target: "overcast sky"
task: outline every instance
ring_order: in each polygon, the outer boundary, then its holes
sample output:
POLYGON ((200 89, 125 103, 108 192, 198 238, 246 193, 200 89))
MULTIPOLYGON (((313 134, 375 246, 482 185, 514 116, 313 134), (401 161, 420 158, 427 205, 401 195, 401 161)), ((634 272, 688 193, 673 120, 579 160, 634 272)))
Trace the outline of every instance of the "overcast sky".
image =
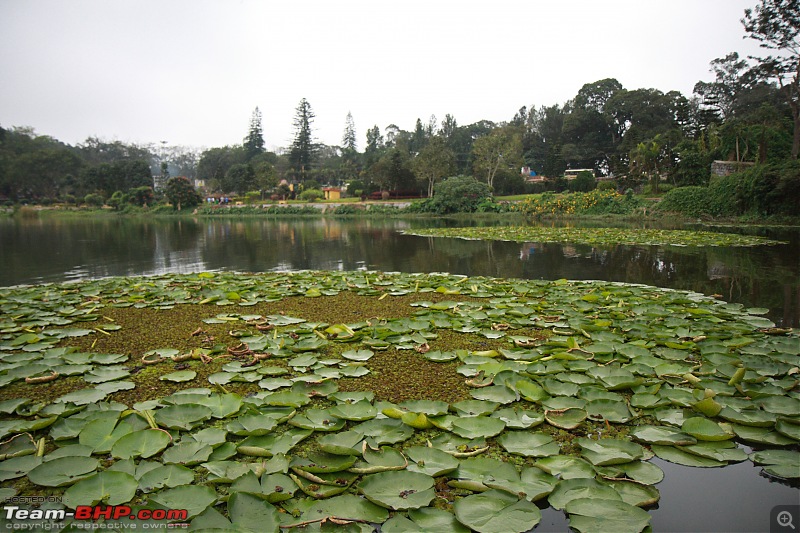
POLYGON ((514 0, 472 1, 406 0, 399 2, 361 1, 137 0, 0 0, 0 126, 25 126, 73 145, 95 135, 105 140, 210 147, 242 143, 254 107, 261 109, 266 147, 288 146, 292 141, 295 110, 302 97, 307 99, 316 115, 314 134, 321 143, 340 144, 348 110, 354 116, 359 149, 364 150, 366 130, 374 125, 412 130, 418 116, 425 124, 433 113, 439 122, 450 112, 461 126, 480 120, 509 121, 520 107, 562 104, 575 96, 581 85, 613 76, 627 89, 648 88, 679 91, 689 97, 697 80, 712 80, 708 62, 736 50, 743 56, 760 52, 755 42, 745 38, 740 19, 758 0, 514 0))

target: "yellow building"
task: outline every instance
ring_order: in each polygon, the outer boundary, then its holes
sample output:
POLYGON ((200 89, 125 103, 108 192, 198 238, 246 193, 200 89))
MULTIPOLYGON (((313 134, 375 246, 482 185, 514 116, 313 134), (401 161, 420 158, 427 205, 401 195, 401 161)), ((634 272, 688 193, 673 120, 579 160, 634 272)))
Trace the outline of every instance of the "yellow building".
POLYGON ((341 189, 332 187, 327 187, 322 189, 324 196, 325 200, 341 200, 341 189))

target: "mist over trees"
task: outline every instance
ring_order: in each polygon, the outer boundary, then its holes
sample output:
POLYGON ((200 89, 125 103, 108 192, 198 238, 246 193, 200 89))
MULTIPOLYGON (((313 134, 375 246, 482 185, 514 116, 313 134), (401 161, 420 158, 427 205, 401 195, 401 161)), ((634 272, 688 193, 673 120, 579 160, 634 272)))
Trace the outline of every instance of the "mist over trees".
POLYGON ((588 82, 566 102, 525 105, 505 121, 481 120, 471 124, 460 124, 455 116, 417 118, 413 130, 407 132, 396 125, 359 124, 350 112, 343 119, 341 145, 325 145, 314 137, 312 103, 302 97, 295 111, 293 144, 272 152, 265 149, 263 118, 258 107, 254 109, 241 144, 199 149, 162 144, 138 145, 103 141, 94 136, 73 147, 24 127, 0 128, 0 196, 12 201, 71 200, 94 194, 106 199, 144 186, 162 190, 168 177, 181 176, 200 181, 207 192, 241 196, 251 191, 274 192, 284 180, 301 188, 349 184, 349 193, 366 194, 381 190, 415 191, 430 196, 439 182, 450 176, 467 175, 487 185, 496 195, 566 189, 564 172, 569 169, 592 169, 596 176, 611 177, 619 189, 648 187, 653 194, 666 184, 672 187, 709 185, 714 159, 773 165, 797 159, 800 148, 800 9, 796 0, 762 0, 742 17, 743 37, 758 41, 766 54, 762 57, 741 57, 736 51, 710 60, 708 79, 698 81, 690 95, 650 88, 627 88, 612 77, 588 82), (519 171, 523 166, 548 179, 531 185, 519 171))

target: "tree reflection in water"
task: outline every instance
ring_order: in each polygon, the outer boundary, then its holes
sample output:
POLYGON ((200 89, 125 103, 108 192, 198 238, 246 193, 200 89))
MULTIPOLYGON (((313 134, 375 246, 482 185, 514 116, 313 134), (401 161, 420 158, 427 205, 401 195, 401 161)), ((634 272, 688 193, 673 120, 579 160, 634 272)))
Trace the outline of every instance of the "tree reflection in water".
POLYGON ((800 327, 800 259, 795 251, 800 243, 800 230, 794 229, 775 234, 759 230, 766 237, 789 241, 790 245, 743 248, 628 246, 597 247, 575 244, 475 241, 402 235, 398 231, 422 227, 450 225, 453 221, 417 219, 263 218, 217 219, 108 218, 63 220, 0 220, 0 240, 3 252, 0 262, 0 286, 110 276, 210 270, 268 271, 275 270, 354 270, 362 268, 389 271, 420 272, 448 272, 456 274, 545 279, 594 279, 638 283, 715 294, 728 301, 770 309, 769 317, 783 327, 800 327))

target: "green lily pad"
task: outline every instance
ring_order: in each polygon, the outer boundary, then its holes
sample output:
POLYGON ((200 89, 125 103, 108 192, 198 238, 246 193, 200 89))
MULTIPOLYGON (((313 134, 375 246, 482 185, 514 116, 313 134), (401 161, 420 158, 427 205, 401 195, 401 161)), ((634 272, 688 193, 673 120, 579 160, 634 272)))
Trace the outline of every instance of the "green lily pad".
POLYGON ((453 422, 453 432, 458 435, 465 438, 472 439, 481 437, 486 438, 492 437, 502 432, 505 428, 505 423, 502 419, 483 416, 474 416, 470 417, 459 418, 453 422))
POLYGON ((668 427, 662 426, 643 425, 633 428, 628 434, 636 440, 648 444, 671 445, 689 445, 694 444, 698 441, 694 437, 668 427))
POLYGON ((27 475, 30 482, 40 486, 51 487, 58 487, 72 484, 93 474, 100 464, 96 458, 75 456, 68 456, 59 458, 49 461, 43 463, 29 471, 27 475))
POLYGON ((127 459, 139 457, 148 458, 153 456, 165 449, 172 439, 167 432, 156 429, 146 429, 133 432, 122 436, 115 442, 111 448, 111 455, 119 459, 127 459))
POLYGON ((595 467, 585 460, 578 457, 562 455, 557 455, 540 459, 535 462, 535 465, 551 475, 558 475, 562 479, 589 478, 594 478, 596 474, 595 467))
POLYGON ((280 516, 278 510, 272 505, 265 500, 251 494, 240 492, 236 492, 230 496, 228 503, 228 511, 232 524, 240 528, 250 531, 256 531, 268 533, 278 533, 280 530, 280 516))
POLYGON ((330 472, 340 472, 348 469, 353 466, 356 460, 355 456, 329 454, 325 453, 310 453, 308 458, 295 457, 290 464, 292 468, 298 468, 308 472, 316 474, 330 472))
POLYGON ((211 417, 213 413, 210 408, 199 404, 182 404, 163 407, 155 412, 154 418, 158 424, 171 429, 190 430, 198 426, 211 417))
POLYGON ((290 526, 294 523, 298 524, 310 520, 319 520, 332 517, 343 520, 355 520, 372 523, 383 523, 389 518, 389 511, 382 506, 376 505, 370 501, 352 494, 343 494, 329 499, 313 502, 296 522, 289 521, 285 525, 290 526))
POLYGON ((327 409, 319 409, 313 408, 307 410, 302 414, 294 417, 289 420, 289 424, 300 428, 326 432, 330 432, 337 431, 343 428, 346 420, 337 418, 327 409))
POLYGON ((140 476, 138 480, 138 487, 145 493, 152 492, 164 488, 170 488, 193 483, 195 474, 194 471, 184 466, 173 464, 158 466, 140 476))
POLYGON ((603 500, 607 499, 621 501, 621 496, 611 487, 601 483, 592 478, 575 478, 573 479, 562 479, 556 486, 552 493, 549 495, 548 500, 551 506, 556 509, 564 509, 570 501, 586 498, 594 500, 603 500))
POLYGON ((361 450, 356 446, 363 441, 364 435, 359 432, 350 430, 350 431, 339 432, 322 436, 317 439, 317 443, 323 451, 331 454, 361 456, 361 450))
POLYGON ((213 451, 213 447, 205 443, 194 441, 183 441, 165 450, 162 454, 162 461, 166 464, 172 463, 185 465, 189 466, 202 463, 209 460, 210 456, 213 451))
POLYGON ((515 407, 511 407, 497 410, 489 416, 501 419, 506 423, 506 427, 512 429, 527 429, 538 426, 544 422, 544 417, 543 413, 522 409, 515 407))
POLYGON ((18 478, 26 475, 31 470, 43 463, 42 458, 34 455, 25 455, 8 459, 0 462, 0 481, 18 478))
POLYGON ((723 427, 719 424, 711 420, 700 417, 693 417, 684 421, 681 427, 681 431, 694 437, 699 440, 706 441, 714 441, 727 440, 734 437, 734 433, 730 430, 723 427))
POLYGON ((509 431, 500 436, 496 440, 507 452, 528 457, 535 457, 539 458, 553 455, 557 455, 560 451, 560 446, 549 435, 542 433, 534 433, 523 431, 509 431))
POLYGON ((694 467, 709 468, 725 466, 728 462, 703 457, 690 453, 679 448, 672 446, 652 445, 650 449, 660 458, 670 462, 686 466, 694 467))
POLYGON ((454 505, 454 510, 456 518, 460 523, 480 533, 495 533, 501 531, 505 533, 521 533, 529 530, 536 526, 541 520, 541 513, 536 505, 526 500, 521 500, 503 491, 491 490, 480 494, 476 494, 457 500, 454 505))
POLYGON ((589 416, 585 410, 577 408, 566 408, 568 409, 546 410, 544 414, 545 420, 551 425, 560 429, 571 430, 576 428, 589 416))
POLYGON ((150 501, 160 505, 164 508, 169 509, 183 509, 187 511, 188 517, 190 519, 198 515, 204 511, 217 500, 217 495, 213 488, 205 486, 195 485, 183 485, 156 493, 150 497, 150 501))
POLYGON ((341 353, 341 355, 346 359, 357 361, 366 361, 374 356, 374 352, 371 350, 348 350, 341 353))
POLYGON ((432 532, 446 531, 452 533, 469 533, 469 529, 458 522, 454 515, 446 511, 429 507, 425 507, 417 509, 408 510, 408 518, 419 528, 425 532, 431 531, 432 532))
POLYGON ((64 506, 74 509, 82 504, 90 506, 99 504, 112 505, 120 505, 130 502, 135 495, 138 483, 134 476, 123 472, 103 471, 81 480, 71 486, 64 492, 63 499, 64 506))
POLYGON ((792 450, 764 450, 755 452, 750 455, 751 460, 755 463, 763 466, 764 471, 771 475, 783 478, 793 479, 800 478, 800 452, 792 450))
POLYGON ((622 533, 639 533, 649 525, 651 517, 646 511, 623 501, 593 498, 589 497, 572 500, 566 504, 565 509, 569 516, 569 523, 570 527, 582 533, 588 533, 598 531, 612 531, 622 533))
POLYGON ((170 381, 179 383, 193 380, 197 376, 197 372, 190 370, 184 370, 182 371, 178 371, 163 375, 159 379, 163 381, 170 381))
POLYGON ((456 470, 459 465, 459 461, 450 454, 436 448, 420 446, 414 446, 405 450, 406 455, 414 462, 408 465, 408 470, 410 471, 423 473, 435 477, 445 475, 456 470))
POLYGON ((580 438, 575 440, 581 447, 581 455, 595 466, 602 466, 625 463, 640 459, 644 456, 644 449, 638 444, 627 441, 607 438, 607 439, 594 440, 587 438, 580 438))
POLYGON ((558 482, 557 478, 549 474, 538 468, 531 467, 523 468, 518 479, 496 479, 490 476, 483 479, 483 483, 488 487, 494 489, 502 490, 518 497, 522 495, 529 501, 535 502, 549 495, 554 489, 558 482))
POLYGON ((434 480, 431 476, 417 472, 403 470, 399 471, 390 471, 366 475, 358 485, 359 490, 367 499, 376 504, 389 509, 396 510, 414 509, 426 506, 436 497, 433 489, 434 480))

